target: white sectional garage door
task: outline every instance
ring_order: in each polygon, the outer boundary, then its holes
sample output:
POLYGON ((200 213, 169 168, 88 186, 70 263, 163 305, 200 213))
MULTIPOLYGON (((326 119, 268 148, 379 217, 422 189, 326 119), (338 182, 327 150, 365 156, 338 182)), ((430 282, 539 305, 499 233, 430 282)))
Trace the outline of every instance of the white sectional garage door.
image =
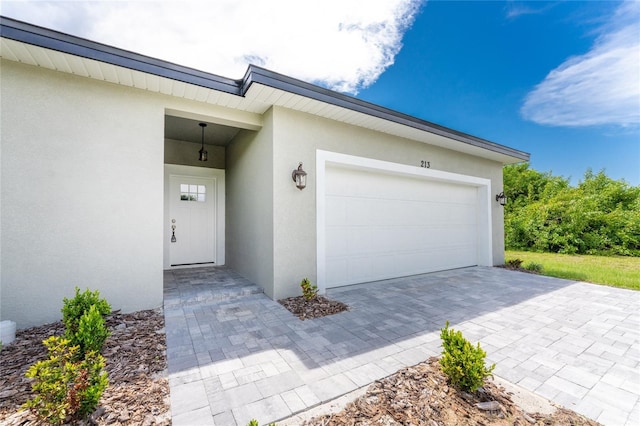
POLYGON ((345 167, 338 165, 327 165, 325 179, 325 218, 326 288, 476 265, 478 264, 478 187, 452 182, 445 182, 424 177, 345 167))

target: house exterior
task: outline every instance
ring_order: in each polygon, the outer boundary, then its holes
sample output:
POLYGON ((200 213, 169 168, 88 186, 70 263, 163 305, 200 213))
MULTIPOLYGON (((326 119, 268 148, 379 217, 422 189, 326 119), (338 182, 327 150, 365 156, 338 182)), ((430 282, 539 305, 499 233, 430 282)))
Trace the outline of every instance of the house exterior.
POLYGON ((262 287, 269 298, 278 299, 300 294, 299 281, 306 276, 323 291, 332 287, 475 265, 496 265, 504 262, 503 208, 495 199, 502 190, 502 165, 529 160, 528 154, 251 65, 242 79, 232 80, 6 18, 1 18, 0 320, 11 319, 23 328, 60 319, 61 300, 73 294, 74 287, 97 289, 116 308, 125 312, 162 306, 164 270, 205 265, 226 265, 262 287), (306 188, 298 190, 291 175, 301 162, 307 174, 306 188), (208 152, 208 162, 197 160, 202 147, 208 152))

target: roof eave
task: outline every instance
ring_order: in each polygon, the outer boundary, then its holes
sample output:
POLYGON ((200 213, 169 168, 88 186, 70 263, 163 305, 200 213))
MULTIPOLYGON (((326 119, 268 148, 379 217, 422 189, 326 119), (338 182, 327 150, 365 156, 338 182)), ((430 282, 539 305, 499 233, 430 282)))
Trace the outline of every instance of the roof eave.
POLYGON ((503 161, 504 163, 529 161, 530 154, 461 132, 343 94, 253 65, 249 66, 242 80, 235 80, 114 47, 27 23, 9 18, 0 16, 0 36, 17 41, 137 71, 244 97, 253 83, 258 83, 329 104, 441 136, 512 158, 514 161, 503 161))

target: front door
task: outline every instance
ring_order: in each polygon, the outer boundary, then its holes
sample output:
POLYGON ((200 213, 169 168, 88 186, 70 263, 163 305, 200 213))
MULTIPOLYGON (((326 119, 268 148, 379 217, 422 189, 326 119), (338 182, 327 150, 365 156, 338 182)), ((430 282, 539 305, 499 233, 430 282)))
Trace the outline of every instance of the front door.
POLYGON ((216 208, 215 179, 211 178, 170 175, 170 201, 169 205, 170 213, 169 217, 170 221, 169 225, 172 231, 169 255, 171 266, 206 264, 214 264, 216 257, 216 208))

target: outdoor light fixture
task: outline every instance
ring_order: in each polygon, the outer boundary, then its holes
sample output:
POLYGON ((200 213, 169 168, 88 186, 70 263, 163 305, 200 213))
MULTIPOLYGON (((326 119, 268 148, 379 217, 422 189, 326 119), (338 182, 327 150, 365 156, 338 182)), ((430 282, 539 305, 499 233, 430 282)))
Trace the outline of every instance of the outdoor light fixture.
POLYGON ((200 150, 199 151, 199 161, 207 161, 208 157, 208 153, 204 148, 204 130, 207 125, 207 124, 202 122, 198 124, 200 125, 202 129, 202 146, 200 150))
POLYGON ((496 195, 496 200, 501 206, 505 206, 507 200, 505 195, 504 192, 502 192, 496 195))
POLYGON ((292 174, 292 178, 295 183, 296 183, 296 187, 301 190, 305 188, 306 186, 306 178, 307 174, 302 168, 303 163, 301 162, 300 161, 298 168, 293 170, 292 174))

